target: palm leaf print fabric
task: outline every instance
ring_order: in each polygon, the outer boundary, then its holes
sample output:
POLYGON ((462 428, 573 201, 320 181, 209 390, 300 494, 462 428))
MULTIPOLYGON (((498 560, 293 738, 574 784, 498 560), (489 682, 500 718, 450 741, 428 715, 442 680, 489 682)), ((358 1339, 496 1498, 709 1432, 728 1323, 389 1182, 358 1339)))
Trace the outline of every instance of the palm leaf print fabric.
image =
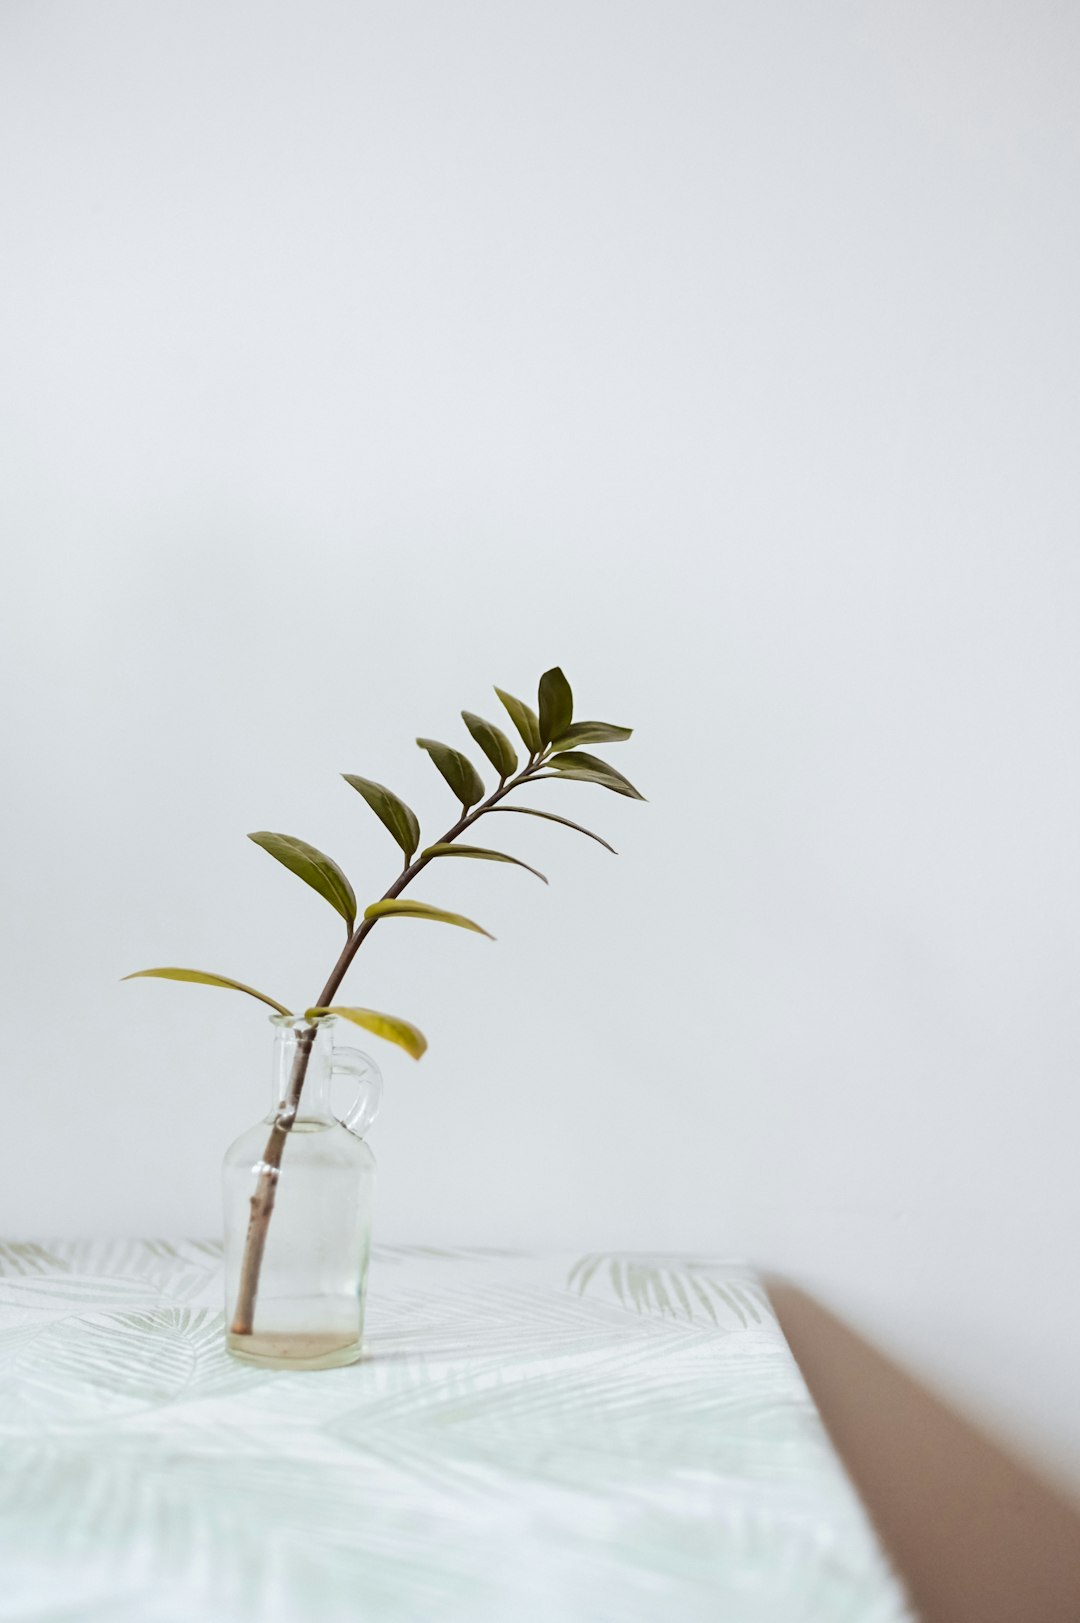
POLYGON ((10 1623, 600 1623, 910 1623, 911 1613, 828 1441, 759 1283, 747 1268, 710 1259, 598 1254, 579 1258, 383 1246, 371 1263, 366 1358, 350 1368, 315 1372, 264 1371, 232 1361, 223 1348, 220 1247, 210 1242, 125 1242, 0 1245, 0 1621, 10 1623))

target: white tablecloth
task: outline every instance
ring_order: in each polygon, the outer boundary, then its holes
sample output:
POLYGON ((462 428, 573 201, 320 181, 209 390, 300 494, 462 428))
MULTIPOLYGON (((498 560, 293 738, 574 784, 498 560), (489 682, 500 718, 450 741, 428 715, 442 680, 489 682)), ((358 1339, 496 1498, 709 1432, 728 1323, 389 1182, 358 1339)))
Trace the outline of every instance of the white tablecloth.
POLYGON ((306 1373, 264 1372, 229 1359, 222 1342, 220 1247, 210 1242, 0 1245, 0 1619, 29 1623, 641 1623, 888 1623, 912 1616, 828 1440, 758 1282, 746 1268, 708 1259, 621 1255, 584 1258, 382 1247, 371 1264, 366 1359, 347 1369, 306 1373))

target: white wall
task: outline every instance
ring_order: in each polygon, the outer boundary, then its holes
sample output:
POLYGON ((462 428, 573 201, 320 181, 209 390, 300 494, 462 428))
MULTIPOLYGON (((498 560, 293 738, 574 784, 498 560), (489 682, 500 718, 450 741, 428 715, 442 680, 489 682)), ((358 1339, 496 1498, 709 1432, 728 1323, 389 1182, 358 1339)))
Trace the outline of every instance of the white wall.
POLYGON ((6 1123, 0 1142, 0 1222, 8 1233, 215 1232, 220 1151, 264 1107, 269 1038, 258 1005, 203 989, 118 981, 128 969, 170 961, 229 972, 298 1003, 315 991, 340 942, 332 913, 243 837, 250 828, 294 831, 337 854, 367 900, 387 884, 395 848, 336 773, 355 770, 396 784, 437 833, 451 799, 412 741, 419 731, 466 743, 457 709, 496 710, 489 683, 526 690, 547 663, 563 662, 587 713, 637 726, 618 760, 650 797, 644 808, 580 784, 536 791, 614 838, 619 861, 567 833, 507 818, 499 836, 552 874, 550 892, 511 870, 447 864, 420 893, 476 914, 500 940, 405 924, 379 927, 347 985, 356 999, 411 1015, 432 1039, 421 1067, 387 1050, 388 1101, 377 1131, 383 1238, 744 1252, 796 1279, 1044 1463, 1080 1483, 1076 1275, 1080 1035, 1080 768, 1077 748, 1079 11, 1056 4, 419 3, 22 2, 0 12, 4 536, 6 1123))

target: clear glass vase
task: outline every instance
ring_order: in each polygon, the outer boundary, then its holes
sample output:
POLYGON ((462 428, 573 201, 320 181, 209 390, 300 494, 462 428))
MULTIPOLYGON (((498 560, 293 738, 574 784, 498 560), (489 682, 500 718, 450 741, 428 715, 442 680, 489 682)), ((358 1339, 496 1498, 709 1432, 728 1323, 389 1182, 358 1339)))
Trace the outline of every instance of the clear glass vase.
POLYGON ((361 1356, 366 1280, 372 1229, 375 1159, 362 1137, 376 1116, 383 1088, 378 1068, 368 1056, 337 1041, 342 1023, 331 1015, 308 1021, 300 1017, 274 1016, 274 1099, 271 1113, 233 1142, 224 1159, 226 1326, 228 1351, 244 1361, 277 1368, 316 1369, 350 1364, 361 1356), (349 1079, 357 1095, 343 1115, 334 1112, 337 1079, 349 1079))

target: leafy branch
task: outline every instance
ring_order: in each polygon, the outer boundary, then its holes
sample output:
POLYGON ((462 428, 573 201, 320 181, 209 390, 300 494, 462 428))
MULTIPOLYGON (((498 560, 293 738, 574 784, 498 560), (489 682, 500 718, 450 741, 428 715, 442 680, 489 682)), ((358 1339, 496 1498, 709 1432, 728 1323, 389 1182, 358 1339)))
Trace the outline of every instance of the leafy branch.
MULTIPOLYGON (((494 689, 525 748, 524 765, 506 732, 473 712, 461 712, 467 731, 499 778, 490 794, 474 762, 461 750, 428 737, 417 739, 461 806, 459 817, 437 840, 421 848, 421 828, 416 814, 391 788, 356 774, 343 774, 394 839, 403 854, 404 867, 380 898, 359 911, 355 892, 344 872, 332 858, 296 836, 260 830, 248 837, 321 896, 345 921, 347 939, 322 989, 303 1017, 308 1020, 338 1014, 420 1059, 428 1044, 416 1027, 397 1016, 334 1003, 338 990, 360 946, 381 919, 395 917, 441 922, 488 936, 489 932, 468 917, 401 895, 431 863, 449 857, 496 862, 524 868, 547 884, 546 877, 528 863, 509 854, 460 840, 486 814, 512 811, 547 820, 578 831, 613 852, 606 840, 574 821, 551 812, 502 802, 523 785, 552 778, 593 783, 632 799, 644 798, 623 774, 579 745, 625 741, 632 730, 596 721, 573 721, 573 690, 558 666, 540 677, 536 709, 501 689, 494 689)), ((254 1196, 233 1328, 240 1335, 251 1332, 261 1261, 289 1124, 295 1119, 306 1075, 313 1031, 301 1034, 287 1093, 269 1136, 254 1196)), ((243 992, 287 1016, 285 1005, 238 980, 192 969, 165 967, 138 971, 124 979, 147 977, 200 983, 243 992)))

